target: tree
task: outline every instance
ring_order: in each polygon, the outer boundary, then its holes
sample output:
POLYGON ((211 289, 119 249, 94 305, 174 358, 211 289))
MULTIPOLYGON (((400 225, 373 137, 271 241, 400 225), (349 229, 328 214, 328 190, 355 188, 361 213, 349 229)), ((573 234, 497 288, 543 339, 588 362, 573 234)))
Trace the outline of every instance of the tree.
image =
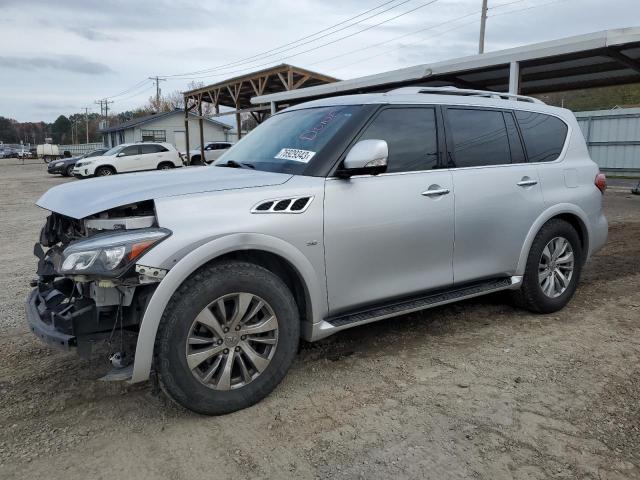
POLYGON ((4 117, 0 117, 0 140, 6 143, 17 143, 19 140, 18 134, 16 130, 16 126, 17 122, 15 120, 6 118, 4 117))
POLYGON ((63 144, 71 142, 71 123, 69 119, 64 115, 60 115, 54 122, 52 126, 52 135, 54 143, 63 144))

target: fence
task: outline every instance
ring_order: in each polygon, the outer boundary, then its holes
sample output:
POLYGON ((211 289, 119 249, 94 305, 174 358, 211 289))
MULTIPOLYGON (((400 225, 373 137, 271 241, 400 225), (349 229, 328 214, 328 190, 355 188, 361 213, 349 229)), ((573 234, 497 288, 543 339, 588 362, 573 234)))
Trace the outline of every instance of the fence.
POLYGON ((588 145, 591 156, 598 164, 603 171, 612 173, 640 175, 640 108, 629 108, 600 111, 579 112, 575 114, 588 145))

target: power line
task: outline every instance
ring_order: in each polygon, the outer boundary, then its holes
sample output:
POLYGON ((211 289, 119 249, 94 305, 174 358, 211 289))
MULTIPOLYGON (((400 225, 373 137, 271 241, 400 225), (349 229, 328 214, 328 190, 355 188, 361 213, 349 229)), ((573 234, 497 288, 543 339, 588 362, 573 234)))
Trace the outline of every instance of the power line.
MULTIPOLYGON (((233 62, 209 69, 205 69, 194 72, 191 72, 195 74, 209 71, 220 68, 246 63, 251 60, 263 57, 263 55, 283 49, 304 40, 311 38, 345 24, 349 22, 399 0, 389 0, 374 7, 333 25, 280 46, 233 62)), ((128 94, 145 85, 151 78, 147 78, 122 91, 110 96, 104 98, 111 99, 128 94)), ((344 28, 348 28, 399 6, 412 0, 404 0, 388 9, 371 16, 367 17, 349 25, 344 28)), ((167 75, 163 78, 184 76, 192 73, 184 74, 167 75)), ((133 95, 125 99, 118 99, 118 102, 133 98, 133 95)), ((324 36, 336 33, 341 30, 337 30, 324 36)), ((314 39, 313 41, 319 40, 325 36, 314 39)), ((136 97, 140 92, 134 95, 136 97)), ((158 83, 156 80, 156 87, 158 83)))
POLYGON ((372 29, 401 17, 409 14, 417 10, 433 4, 440 0, 432 0, 388 19, 366 27, 360 30, 325 43, 312 48, 283 57, 276 61, 269 62, 262 64, 254 65, 238 70, 227 72, 223 74, 211 75, 206 75, 190 77, 185 77, 188 79, 195 79, 216 77, 224 75, 224 76, 235 73, 245 72, 256 68, 273 65, 283 61, 284 60, 317 50, 326 46, 331 45, 364 32, 372 29))
MULTIPOLYGON (((377 54, 369 56, 359 60, 335 68, 332 70, 338 70, 364 62, 407 46, 413 45, 422 41, 433 37, 433 34, 421 38, 416 41, 394 47, 377 54)), ((507 11, 492 15, 488 15, 488 17, 492 17, 516 13, 527 10, 538 8, 557 3, 565 2, 570 0, 554 0, 554 1, 541 4, 535 5, 521 9, 507 11)), ((440 32, 435 32, 438 36, 477 22, 473 20, 473 21, 464 23, 447 30, 440 32)), ((478 11, 457 18, 422 30, 430 30, 439 26, 477 14, 478 11)), ((489 10, 495 9, 522 2, 526 0, 517 0, 510 2, 501 4, 489 8, 489 10)))
POLYGON ((301 41, 309 39, 329 30, 333 29, 348 22, 399 0, 392 0, 383 3, 375 7, 348 19, 331 26, 309 35, 300 38, 296 40, 263 52, 232 62, 196 71, 179 74, 164 75, 163 78, 178 77, 182 77, 201 74, 209 72, 252 62, 258 59, 262 59, 278 55, 285 52, 316 41, 344 30, 387 12, 413 0, 404 0, 382 11, 334 31, 301 43, 301 41))
POLYGON ((138 88, 144 84, 149 82, 149 79, 147 78, 124 90, 114 95, 104 97, 104 98, 111 99, 124 95, 125 95, 138 88))
MULTIPOLYGON (((546 3, 535 5, 519 9, 507 11, 505 12, 501 12, 497 14, 489 15, 489 17, 493 17, 511 14, 529 10, 542 7, 559 3, 564 3, 570 0, 555 0, 546 3)), ((515 1, 511 3, 516 3, 515 1)))

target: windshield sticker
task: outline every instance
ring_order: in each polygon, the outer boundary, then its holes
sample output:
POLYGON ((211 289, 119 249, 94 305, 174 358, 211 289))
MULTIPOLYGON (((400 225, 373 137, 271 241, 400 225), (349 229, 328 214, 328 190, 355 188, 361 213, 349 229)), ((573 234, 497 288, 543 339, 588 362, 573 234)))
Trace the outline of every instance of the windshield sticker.
POLYGON ((316 152, 306 150, 290 148, 282 148, 274 158, 279 159, 295 161, 304 163, 308 163, 312 159, 316 152))
POLYGON ((332 122, 337 118, 339 111, 331 111, 324 116, 317 125, 310 129, 303 132, 299 137, 301 140, 312 141, 332 122))

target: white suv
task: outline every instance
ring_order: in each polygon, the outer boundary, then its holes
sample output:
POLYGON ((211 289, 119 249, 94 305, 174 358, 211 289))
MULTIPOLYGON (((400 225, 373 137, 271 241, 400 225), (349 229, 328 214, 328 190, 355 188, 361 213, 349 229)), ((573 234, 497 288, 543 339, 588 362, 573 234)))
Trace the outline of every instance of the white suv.
MULTIPOLYGON (((230 148, 233 146, 233 142, 215 141, 213 142, 208 142, 204 144, 204 155, 205 163, 209 164, 216 160, 230 148)), ((189 163, 195 165, 199 165, 203 164, 201 160, 202 152, 199 145, 197 147, 189 151, 189 163)))
POLYGON ((85 159, 76 163, 73 173, 76 177, 107 176, 120 173, 159 169, 164 170, 184 166, 179 153, 174 146, 168 143, 154 143, 147 142, 143 143, 125 144, 114 147, 106 152, 102 156, 85 159))

